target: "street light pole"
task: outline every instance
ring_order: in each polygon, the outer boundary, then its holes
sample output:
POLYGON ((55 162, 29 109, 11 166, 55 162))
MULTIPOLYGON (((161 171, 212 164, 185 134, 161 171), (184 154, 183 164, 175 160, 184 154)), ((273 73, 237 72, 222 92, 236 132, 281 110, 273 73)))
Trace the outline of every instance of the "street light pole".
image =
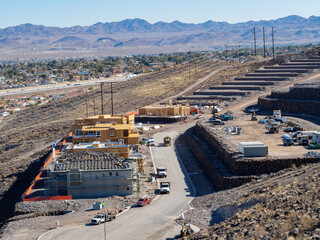
POLYGON ((106 229, 106 213, 104 216, 105 219, 104 224, 104 240, 107 240, 106 229))

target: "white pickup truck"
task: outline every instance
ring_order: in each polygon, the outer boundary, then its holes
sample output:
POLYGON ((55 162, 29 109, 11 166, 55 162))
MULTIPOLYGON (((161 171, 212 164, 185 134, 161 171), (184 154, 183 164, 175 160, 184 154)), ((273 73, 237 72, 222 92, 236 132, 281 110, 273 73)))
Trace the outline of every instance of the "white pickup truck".
POLYGON ((169 194, 170 192, 170 182, 161 182, 160 185, 160 193, 163 194, 169 194))
POLYGON ((93 218, 91 219, 91 223, 95 225, 98 225, 102 223, 114 220, 116 216, 113 214, 107 213, 109 214, 98 214, 93 218))
POLYGON ((160 178, 167 177, 167 172, 166 171, 167 169, 163 167, 157 167, 157 177, 160 178))

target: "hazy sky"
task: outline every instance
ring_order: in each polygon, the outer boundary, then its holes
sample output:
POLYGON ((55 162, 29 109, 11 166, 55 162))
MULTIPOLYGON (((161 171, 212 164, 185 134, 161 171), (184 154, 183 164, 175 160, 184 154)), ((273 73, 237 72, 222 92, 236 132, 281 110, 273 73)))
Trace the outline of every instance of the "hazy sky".
POLYGON ((260 0, 158 0, 154 1, 150 0, 48 0, 0 0, 0 28, 27 23, 49 26, 56 26, 63 27, 79 25, 83 26, 90 25, 99 22, 106 22, 119 21, 130 18, 139 18, 144 19, 151 23, 159 21, 171 22, 175 20, 190 23, 197 23, 204 22, 208 20, 219 21, 225 21, 230 23, 243 22, 251 20, 267 20, 274 19, 290 15, 299 15, 304 17, 308 17, 312 15, 320 16, 320 0, 270 0, 266 1, 260 0))

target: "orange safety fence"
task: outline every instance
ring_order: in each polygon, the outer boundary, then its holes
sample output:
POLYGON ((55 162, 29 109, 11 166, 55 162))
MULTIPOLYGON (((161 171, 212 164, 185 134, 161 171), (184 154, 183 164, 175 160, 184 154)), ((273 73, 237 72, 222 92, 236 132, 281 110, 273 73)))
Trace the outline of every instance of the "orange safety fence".
POLYGON ((25 199, 22 200, 26 202, 35 201, 48 201, 52 200, 50 201, 61 200, 72 200, 72 195, 68 195, 64 196, 48 196, 36 197, 25 199))
MULTIPOLYGON (((54 196, 38 197, 27 199, 25 198, 28 196, 38 180, 45 169, 47 165, 52 159, 53 158, 52 153, 51 153, 45 162, 40 172, 35 178, 33 182, 23 196, 23 201, 42 201, 38 199, 47 200, 70 200, 69 198, 71 197, 72 200, 72 196, 54 196), (55 197, 66 197, 69 199, 55 199, 55 197), (47 199, 44 199, 45 198, 47 199), (33 199, 35 200, 32 200, 33 199)), ((64 139, 60 145, 59 149, 54 151, 56 154, 60 152, 63 145, 65 144, 68 137, 72 136, 72 132, 70 132, 67 137, 67 138, 64 139)))
POLYGON ((125 115, 127 116, 132 115, 139 114, 139 111, 132 111, 134 112, 130 112, 125 115))

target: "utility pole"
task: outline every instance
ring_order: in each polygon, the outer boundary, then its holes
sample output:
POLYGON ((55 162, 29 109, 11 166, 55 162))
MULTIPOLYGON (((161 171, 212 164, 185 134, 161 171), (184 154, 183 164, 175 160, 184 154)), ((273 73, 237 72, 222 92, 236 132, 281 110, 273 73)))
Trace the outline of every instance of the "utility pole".
POLYGON ((242 62, 240 60, 240 56, 241 46, 239 43, 238 57, 239 63, 242 62))
POLYGON ((274 40, 274 29, 272 25, 272 46, 273 56, 273 60, 275 57, 275 53, 274 40))
POLYGON ((106 227, 106 214, 103 216, 105 217, 104 226, 104 240, 107 240, 106 227))
POLYGON ((226 56, 226 64, 228 61, 228 46, 226 44, 225 56, 226 54, 225 58, 226 56))
POLYGON ((263 26, 263 37, 264 51, 264 59, 266 56, 266 51, 265 38, 265 29, 263 26))
POLYGON ((257 52, 256 43, 256 29, 254 26, 254 48, 255 56, 257 56, 257 52))
POLYGON ((232 63, 233 62, 234 63, 235 62, 234 55, 234 46, 231 47, 232 63))
POLYGON ((88 95, 87 91, 85 95, 86 103, 86 117, 88 117, 88 95))
POLYGON ((114 115, 114 111, 113 100, 113 84, 111 81, 111 109, 112 117, 114 115))
POLYGON ((93 92, 93 108, 94 116, 96 115, 95 108, 96 110, 95 101, 95 92, 93 92))
POLYGON ((189 59, 188 71, 189 73, 189 83, 191 80, 191 73, 190 64, 191 64, 189 59))
POLYGON ((103 84, 101 81, 101 113, 103 116, 104 112, 104 107, 103 104, 104 106, 103 101, 103 84))

